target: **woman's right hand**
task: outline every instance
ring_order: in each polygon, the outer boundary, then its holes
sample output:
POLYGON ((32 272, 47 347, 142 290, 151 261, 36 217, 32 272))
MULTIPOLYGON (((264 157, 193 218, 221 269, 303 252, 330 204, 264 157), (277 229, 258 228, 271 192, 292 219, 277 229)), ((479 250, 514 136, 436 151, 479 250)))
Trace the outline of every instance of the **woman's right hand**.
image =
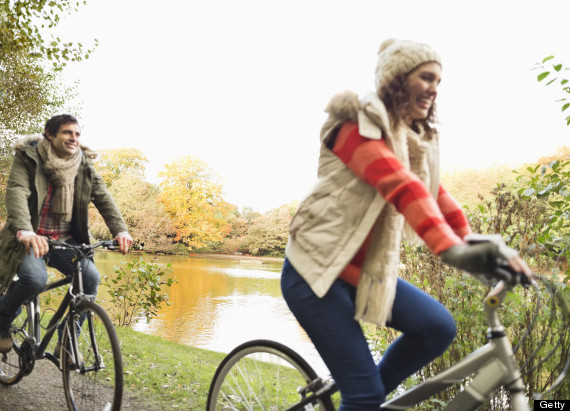
POLYGON ((455 245, 442 252, 440 256, 443 262, 461 270, 467 271, 472 274, 490 274, 498 267, 498 261, 501 256, 497 245, 490 242, 473 244, 463 244, 455 245))
POLYGON ((440 254, 442 261, 459 269, 464 270, 472 274, 491 274, 500 264, 508 264, 513 271, 525 275, 530 283, 533 275, 532 271, 515 250, 505 245, 503 241, 497 237, 472 235, 471 238, 466 238, 468 244, 454 245, 440 254))

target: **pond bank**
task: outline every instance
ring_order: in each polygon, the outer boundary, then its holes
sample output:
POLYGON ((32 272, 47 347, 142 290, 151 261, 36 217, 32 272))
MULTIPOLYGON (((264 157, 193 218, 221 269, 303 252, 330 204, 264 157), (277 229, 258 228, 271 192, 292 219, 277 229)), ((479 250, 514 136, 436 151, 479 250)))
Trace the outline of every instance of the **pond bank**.
POLYGON ((212 254, 190 253, 187 257, 200 258, 225 259, 236 260, 254 261, 269 262, 283 262, 285 258, 277 257, 271 257, 257 256, 234 254, 230 255, 224 254, 212 254))

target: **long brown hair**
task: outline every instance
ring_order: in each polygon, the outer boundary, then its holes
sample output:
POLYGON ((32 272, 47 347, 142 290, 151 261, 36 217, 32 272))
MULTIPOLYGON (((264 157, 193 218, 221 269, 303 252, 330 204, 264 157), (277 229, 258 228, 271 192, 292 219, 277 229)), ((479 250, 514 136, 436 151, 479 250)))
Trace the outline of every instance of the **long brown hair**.
MULTIPOLYGON (((403 121, 408 111, 409 105, 409 94, 406 89, 406 81, 409 73, 397 75, 390 83, 381 86, 378 92, 379 97, 383 102, 387 110, 390 113, 397 126, 403 121)), ((432 135, 437 134, 437 131, 435 127, 438 123, 437 118, 437 111, 435 101, 430 108, 426 119, 414 120, 411 127, 417 132, 420 124, 425 131, 432 135)))

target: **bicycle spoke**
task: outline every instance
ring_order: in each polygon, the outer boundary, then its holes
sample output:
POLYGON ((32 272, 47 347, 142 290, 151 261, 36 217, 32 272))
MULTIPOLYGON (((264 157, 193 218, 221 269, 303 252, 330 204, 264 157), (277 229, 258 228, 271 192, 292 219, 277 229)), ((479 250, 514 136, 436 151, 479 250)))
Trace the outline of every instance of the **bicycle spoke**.
POLYGON ((68 321, 66 328, 70 336, 76 335, 76 338, 65 338, 63 342, 62 369, 67 402, 70 409, 79 410, 86 410, 90 409, 99 410, 116 410, 120 409, 123 385, 122 374, 122 364, 119 345, 112 323, 102 308, 93 302, 83 302, 75 311, 73 322, 68 321))
POLYGON ((21 350, 22 345, 27 338, 26 328, 28 324, 27 306, 22 311, 13 322, 12 329, 13 349, 9 352, 0 354, 0 383, 4 385, 13 385, 20 381, 26 374, 30 372, 33 367, 33 354, 30 349, 25 352, 21 350))
MULTIPOLYGON (((305 385, 317 376, 305 361, 288 348, 274 342, 262 341, 252 341, 237 348, 226 357, 216 372, 210 388, 207 411, 228 410, 242 411, 265 410, 280 410, 288 408, 298 403, 302 399, 297 392, 297 388, 305 385)), ((320 400, 312 409, 319 410, 327 409, 320 400)), ((331 404, 328 397, 323 399, 326 403, 331 404)))

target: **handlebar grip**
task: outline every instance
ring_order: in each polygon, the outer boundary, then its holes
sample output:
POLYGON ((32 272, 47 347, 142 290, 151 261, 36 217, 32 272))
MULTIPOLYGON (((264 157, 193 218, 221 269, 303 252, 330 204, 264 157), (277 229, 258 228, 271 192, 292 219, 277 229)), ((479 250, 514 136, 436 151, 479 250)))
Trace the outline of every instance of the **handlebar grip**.
POLYGON ((111 241, 106 241, 103 245, 103 247, 109 250, 115 250, 117 249, 119 245, 117 241, 115 240, 109 240, 111 241))
POLYGON ((48 239, 48 246, 52 249, 61 250, 66 249, 70 247, 67 243, 56 240, 54 240, 48 239))
POLYGON ((532 284, 531 283, 530 279, 524 274, 520 272, 516 272, 512 270, 509 266, 501 266, 496 268, 495 273, 495 277, 502 281, 516 285, 516 284, 520 284, 525 288, 532 284))
POLYGON ((513 277, 514 273, 511 272, 508 267, 497 267, 495 270, 494 276, 498 279, 503 281, 507 283, 511 283, 513 281, 513 277))

